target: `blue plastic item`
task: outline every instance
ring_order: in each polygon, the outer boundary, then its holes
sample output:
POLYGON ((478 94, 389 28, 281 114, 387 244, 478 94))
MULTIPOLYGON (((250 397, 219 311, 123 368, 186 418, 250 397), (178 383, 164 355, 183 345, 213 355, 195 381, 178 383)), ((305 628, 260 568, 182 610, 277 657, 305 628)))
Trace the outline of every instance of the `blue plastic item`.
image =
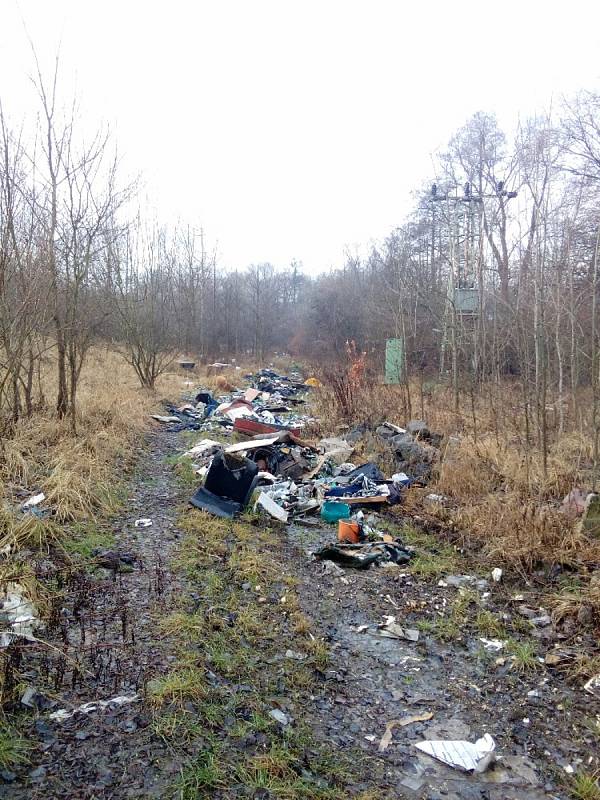
POLYGON ((320 514, 322 519, 331 523, 335 523, 341 519, 346 519, 350 518, 351 512, 350 506, 348 504, 339 502, 329 502, 327 501, 323 503, 320 514))

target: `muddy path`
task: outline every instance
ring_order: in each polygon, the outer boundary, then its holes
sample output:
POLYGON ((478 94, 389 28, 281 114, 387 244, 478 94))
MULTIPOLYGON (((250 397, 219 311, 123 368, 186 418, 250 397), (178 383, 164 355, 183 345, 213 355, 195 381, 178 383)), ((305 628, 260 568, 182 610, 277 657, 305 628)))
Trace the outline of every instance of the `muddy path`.
MULTIPOLYGON (((261 519, 231 526, 215 523, 186 508, 190 487, 175 477, 173 458, 185 449, 183 436, 162 428, 150 434, 128 489, 127 510, 113 524, 114 541, 101 568, 71 577, 48 638, 53 648, 30 654, 24 663, 25 678, 38 692, 22 728, 34 745, 29 764, 0 774, 1 798, 233 798, 237 797, 330 800, 343 797, 439 800, 537 800, 570 797, 563 785, 565 769, 583 767, 592 774, 598 766, 598 739, 588 723, 600 710, 597 701, 539 663, 551 643, 538 640, 516 660, 503 651, 487 651, 482 639, 494 640, 494 627, 513 617, 509 597, 519 588, 481 584, 466 590, 442 585, 433 563, 424 574, 414 574, 409 566, 356 572, 313 560, 311 553, 335 535, 329 526, 283 528, 261 519), (481 775, 466 774, 439 763, 413 747, 419 739, 477 739, 488 731, 497 743, 498 763, 481 775), (382 638, 377 627, 387 613, 420 632, 418 642, 382 638), (191 682, 169 686, 169 704, 158 712, 147 688, 172 674, 192 676, 191 682), (431 718, 395 727, 386 750, 378 749, 388 722, 423 715, 431 718), (183 569, 173 566, 182 551, 198 549, 197 561, 183 569), (83 714, 80 704, 122 698, 83 714), (167 636, 159 622, 178 612, 167 636), (135 528, 136 519, 151 518, 152 527, 135 528), (62 721, 51 716, 63 710, 62 721)), ((432 538, 419 542, 425 550, 432 538)))
POLYGON ((7 770, 0 776, 0 797, 21 798, 163 797, 170 775, 154 766, 166 758, 165 746, 151 733, 151 717, 141 697, 148 678, 165 670, 172 655, 156 633, 156 614, 168 607, 181 588, 178 577, 169 570, 170 553, 178 537, 174 522, 182 492, 164 460, 177 451, 177 436, 163 430, 149 434, 134 476, 127 489, 126 513, 112 523, 114 542, 100 556, 101 567, 71 575, 64 589, 58 618, 50 628, 49 644, 56 650, 45 648, 27 658, 26 676, 38 693, 34 698, 30 724, 23 727, 35 747, 26 773, 7 770), (123 697, 125 701, 86 713, 76 710, 83 704, 123 697), (143 516, 152 519, 152 527, 135 528, 135 521, 143 516), (51 718, 57 712, 65 712, 63 722, 51 718))
MULTIPOLYGON (((311 715, 322 736, 341 749, 354 742, 379 765, 374 774, 386 797, 458 800, 536 800, 571 797, 564 787, 564 769, 584 764, 593 772, 598 766, 598 739, 586 725, 600 710, 598 702, 543 667, 535 654, 524 664, 515 663, 504 650, 486 650, 481 631, 471 627, 466 607, 461 612, 448 642, 435 637, 435 619, 444 619, 459 597, 458 588, 438 586, 439 580, 426 580, 411 575, 410 569, 371 570, 367 573, 336 569, 319 562, 310 562, 306 557, 299 574, 301 582, 300 594, 330 645, 332 666, 323 692, 315 697, 311 715), (485 733, 492 734, 497 746, 497 763, 481 775, 463 774, 419 752, 413 744, 421 739, 477 739, 485 733), (403 627, 421 629, 418 643, 381 637, 377 626, 391 613, 403 627), (388 722, 431 713, 431 719, 395 727, 390 745, 380 754, 379 744, 388 722)), ((290 557, 297 561, 298 547, 309 553, 330 539, 330 531, 292 528, 290 557)), ((486 597, 487 612, 500 618, 507 604, 507 591, 497 588, 497 597, 486 597)), ((481 587, 483 594, 494 595, 491 584, 481 587)))

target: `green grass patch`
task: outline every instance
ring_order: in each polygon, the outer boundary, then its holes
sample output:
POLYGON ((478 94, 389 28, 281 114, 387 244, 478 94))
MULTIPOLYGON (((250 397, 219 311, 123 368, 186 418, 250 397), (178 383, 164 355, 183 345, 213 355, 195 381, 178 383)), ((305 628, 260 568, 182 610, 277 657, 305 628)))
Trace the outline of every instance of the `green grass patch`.
POLYGON ((146 690, 149 701, 154 707, 161 707, 168 704, 183 705, 188 702, 199 703, 206 697, 207 690, 204 670, 192 665, 188 666, 179 665, 164 676, 151 680, 147 685, 146 690))
POLYGON ((490 609, 479 608, 476 615, 475 622, 475 626, 479 635, 486 638, 506 639, 508 635, 503 623, 490 609))
POLYGON ((95 550, 107 550, 115 546, 115 537, 113 533, 99 526, 93 521, 72 524, 70 529, 72 533, 71 537, 66 538, 63 544, 64 549, 72 555, 76 555, 87 560, 93 559, 95 550))
POLYGON ((212 797, 212 793, 229 782, 226 770, 222 767, 218 744, 212 741, 209 746, 201 750, 196 757, 185 766, 176 787, 178 800, 198 800, 212 797))
POLYGON ((574 776, 569 790, 571 797, 575 800, 600 800, 600 783, 596 774, 592 775, 584 773, 574 776))
POLYGON ((535 647, 531 641, 522 641, 509 639, 507 643, 506 648, 512 659, 515 669, 520 672, 529 672, 537 670, 540 666, 536 653, 535 647))
POLYGON ((31 744, 24 738, 10 725, 5 721, 0 721, 0 768, 10 770, 28 763, 31 749, 31 744))

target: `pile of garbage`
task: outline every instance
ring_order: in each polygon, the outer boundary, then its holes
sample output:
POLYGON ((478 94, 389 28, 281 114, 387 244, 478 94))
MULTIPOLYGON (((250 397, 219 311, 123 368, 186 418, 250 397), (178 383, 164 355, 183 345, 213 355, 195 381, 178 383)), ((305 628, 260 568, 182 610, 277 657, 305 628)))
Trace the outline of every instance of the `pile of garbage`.
POLYGON ((242 440, 232 444, 210 438, 202 438, 184 454, 192 460, 196 472, 203 481, 189 502, 194 506, 220 517, 232 518, 253 502, 253 509, 284 523, 318 524, 318 520, 339 524, 341 545, 338 561, 359 567, 384 560, 400 561, 410 556, 391 546, 373 549, 371 545, 384 539, 383 534, 365 522, 363 509, 372 510, 400 503, 405 489, 415 481, 424 482, 429 476, 441 438, 430 432, 424 422, 414 420, 404 429, 385 421, 374 432, 394 453, 398 470, 386 477, 375 462, 357 463, 352 461, 357 443, 364 433, 363 428, 351 431, 344 436, 323 438, 315 442, 302 437, 302 428, 313 418, 297 413, 297 407, 306 402, 306 394, 317 379, 304 383, 299 375, 282 376, 269 368, 252 375, 244 376, 250 385, 215 399, 208 391, 199 391, 195 397, 196 403, 179 409, 179 413, 204 420, 201 430, 206 431, 206 421, 238 434, 242 440))
POLYGON ((233 431, 248 435, 271 433, 284 430, 297 431, 313 420, 309 415, 298 413, 298 407, 305 403, 304 394, 311 389, 311 384, 304 384, 297 372, 287 376, 283 376, 270 369, 262 369, 258 373, 244 376, 249 386, 216 397, 208 390, 199 390, 190 401, 180 406, 166 405, 168 415, 156 414, 151 415, 155 420, 176 430, 188 429, 206 432, 219 432, 229 434, 233 431))

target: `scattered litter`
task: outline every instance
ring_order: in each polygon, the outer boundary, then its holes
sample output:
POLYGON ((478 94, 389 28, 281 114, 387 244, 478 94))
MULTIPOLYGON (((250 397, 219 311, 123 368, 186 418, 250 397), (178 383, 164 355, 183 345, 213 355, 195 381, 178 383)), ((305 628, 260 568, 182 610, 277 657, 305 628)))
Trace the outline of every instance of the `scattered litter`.
POLYGON ((392 562, 396 564, 403 564, 409 562, 413 553, 398 543, 378 542, 374 543, 366 542, 359 544, 350 544, 340 543, 325 546, 313 554, 317 559, 334 561, 348 567, 358 569, 367 569, 373 564, 382 564, 386 562, 392 562))
POLYGON ((587 496, 583 513, 580 522, 580 530, 589 535, 598 536, 600 533, 600 494, 590 493, 587 496))
POLYGON ((144 528, 152 526, 153 522, 150 518, 140 518, 135 521, 134 526, 137 528, 144 528))
MULTIPOLYGON (((457 588, 461 588, 469 586, 473 586, 480 591, 484 591, 488 586, 488 581, 485 579, 479 579, 475 576, 471 575, 449 575, 444 580, 444 585, 457 588)), ((441 585, 441 581, 440 583, 437 585, 441 585)))
POLYGON ((193 458, 211 455, 219 450, 223 446, 219 442, 208 439, 203 439, 190 449, 184 453, 184 456, 192 457, 193 458))
POLYGON ((11 582, 6 585, 4 599, 0 601, 0 624, 5 625, 5 629, 0 632, 0 648, 8 647, 15 638, 35 639, 34 630, 41 624, 37 616, 35 608, 25 595, 22 587, 17 583, 11 582))
POLYGON ((501 640, 495 639, 490 640, 482 637, 478 640, 484 644, 484 649, 492 652, 496 652, 500 650, 505 646, 506 642, 501 640))
POLYGON ((585 511, 587 496, 587 492, 585 492, 579 488, 575 488, 568 493, 563 500, 561 505, 561 509, 563 513, 572 519, 582 515, 585 511))
POLYGON ((501 579, 503 574, 503 570, 497 567, 492 570, 492 571, 491 575, 494 582, 500 582, 501 579))
POLYGON ((285 657, 289 659, 300 661, 304 660, 307 658, 306 654, 298 652, 288 649, 285 653, 285 657))
POLYGON ((288 716, 285 713, 278 709, 273 709, 268 712, 270 717, 272 718, 277 722, 286 727, 289 724, 290 720, 288 716))
POLYGON ((589 693, 595 696, 600 696, 600 673, 589 679, 584 685, 584 690, 589 693))
POLYGON ((419 640, 419 631, 415 629, 403 628, 396 623, 396 617, 392 615, 384 616, 384 622, 378 626, 378 635, 388 638, 408 640, 409 641, 415 642, 419 640))
POLYGON ((112 705, 118 706, 132 703, 140 699, 138 694, 128 695, 117 696, 108 700, 91 701, 83 704, 71 710, 61 709, 50 714, 49 719, 62 722, 79 713, 86 714, 96 711, 103 710, 112 705))
POLYGON ((150 416, 157 421, 164 424, 175 423, 180 423, 181 421, 179 417, 172 415, 170 416, 154 414, 150 416))
POLYGON ((430 712, 424 712, 424 713, 399 719, 392 720, 388 722, 384 733, 380 740, 378 748, 379 752, 384 752, 389 746, 392 740, 393 734, 393 729, 396 727, 403 727, 418 722, 427 721, 433 718, 433 714, 430 712))
POLYGON ((550 616, 547 614, 543 614, 529 619, 530 624, 535 627, 545 627, 550 625, 552 621, 550 616))
POLYGON ((288 513, 279 505, 265 492, 261 492, 255 504, 255 510, 259 505, 273 517, 282 522, 287 524, 288 518, 288 513))
POLYGON ((323 564, 323 574, 326 574, 336 576, 342 576, 345 574, 343 569, 336 564, 332 561, 325 561, 323 564))
POLYGON ((20 699, 21 704, 27 707, 32 708, 37 708, 36 704, 35 699, 39 694, 38 690, 34 686, 28 685, 24 691, 20 699))
POLYGON ((437 504, 442 503, 447 499, 444 495, 433 493, 429 493, 431 494, 426 495, 424 499, 427 503, 433 504, 437 504))
POLYGON ((33 496, 26 501, 21 505, 21 509, 24 510, 34 507, 38 505, 46 499, 46 495, 42 492, 33 496))
POLYGON ((452 767, 469 772, 474 771, 478 773, 484 772, 493 760, 495 752, 495 743, 492 737, 487 733, 473 744, 464 740, 428 740, 417 743, 415 746, 423 752, 452 767))

